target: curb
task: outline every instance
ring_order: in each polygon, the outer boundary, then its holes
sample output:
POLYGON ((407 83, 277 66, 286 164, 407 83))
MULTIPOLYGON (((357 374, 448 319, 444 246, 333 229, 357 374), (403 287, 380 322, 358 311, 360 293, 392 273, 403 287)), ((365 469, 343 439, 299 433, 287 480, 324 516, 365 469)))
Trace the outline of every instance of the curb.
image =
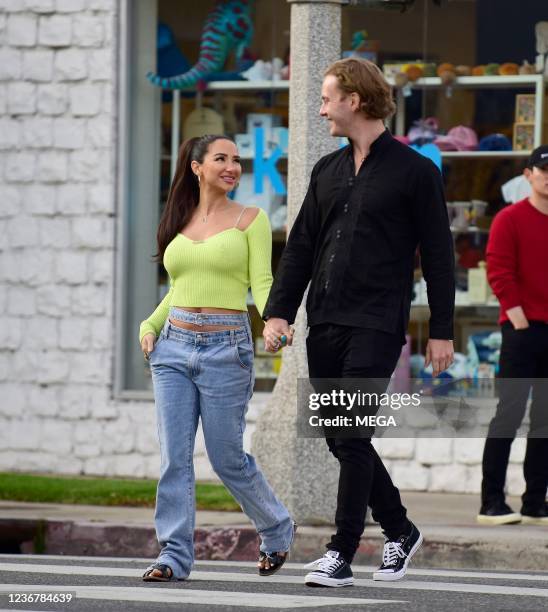
MULTIPOLYGON (((159 550, 154 527, 147 525, 130 525, 82 521, 23 519, 0 519, 0 547, 3 552, 30 554, 156 558, 159 550)), ((489 542, 460 537, 455 527, 455 536, 449 537, 423 528, 425 542, 414 558, 414 563, 422 568, 517 570, 537 570, 548 565, 548 544, 534 537, 524 538, 518 541, 493 537, 489 542)), ((255 560, 258 554, 259 540, 254 528, 236 525, 228 528, 204 527, 195 530, 195 554, 197 560, 231 560, 246 561, 255 560)), ((321 556, 332 532, 332 528, 300 526, 291 553, 291 560, 304 563, 321 556)), ((370 535, 363 538, 353 562, 364 565, 379 565, 382 554, 383 536, 370 535)))

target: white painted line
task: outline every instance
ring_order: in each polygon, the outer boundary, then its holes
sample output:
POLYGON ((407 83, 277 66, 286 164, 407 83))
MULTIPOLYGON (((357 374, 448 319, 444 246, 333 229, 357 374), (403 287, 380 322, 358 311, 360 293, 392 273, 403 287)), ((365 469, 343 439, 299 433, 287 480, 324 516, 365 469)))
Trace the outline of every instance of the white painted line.
POLYGON ((524 587, 511 587, 464 583, 421 582, 405 580, 397 582, 386 582, 358 579, 354 581, 356 585, 382 588, 386 588, 410 590, 452 592, 472 593, 492 595, 505 595, 535 597, 548 598, 548 589, 524 587))
POLYGON ((104 556, 60 555, 32 554, 18 554, 0 553, 0 560, 5 559, 16 560, 14 559, 31 560, 35 560, 39 559, 48 560, 67 560, 88 561, 93 560, 115 562, 142 562, 146 564, 149 564, 154 561, 152 558, 136 557, 122 557, 104 556))
POLYGON ((0 571, 24 573, 36 573, 58 575, 102 576, 107 577, 107 576, 140 578, 144 572, 145 568, 141 571, 137 569, 133 568, 107 567, 103 566, 85 566, 63 565, 30 564, 10 563, 0 563, 0 571))
MULTIPOLYGON (((208 609, 215 605, 247 607, 257 607, 257 601, 246 592, 215 591, 187 589, 128 587, 78 586, 57 585, 53 586, 37 585, 10 585, 0 585, 0 592, 29 591, 68 591, 76 593, 76 598, 160 603, 195 604, 208 605, 208 609)), ((260 593, 260 607, 272 608, 277 610, 295 608, 352 605, 369 605, 407 603, 407 601, 357 598, 308 596, 289 594, 278 594, 260 593)))
MULTIPOLYGON (((548 573, 542 572, 535 574, 501 572, 497 572, 486 570, 479 570, 475 571, 455 569, 421 569, 411 568, 407 570, 407 575, 458 578, 516 580, 520 580, 544 582, 548 580, 548 573)), ((196 567, 224 566, 229 567, 256 568, 256 563, 250 562, 224 561, 216 561, 204 560, 195 562, 196 567)), ((352 570, 354 575, 364 573, 371 574, 378 569, 378 566, 374 566, 352 565, 352 570)), ((296 570, 304 570, 303 563, 299 563, 285 562, 284 568, 296 570)))
MULTIPOLYGON (((407 580, 391 582, 374 581, 370 579, 357 578, 354 585, 372 588, 390 588, 394 589, 457 592, 503 595, 530 596, 548 598, 548 589, 524 587, 516 587, 462 583, 415 581, 407 580)), ((7 571, 62 575, 113 576, 118 577, 141 578, 142 572, 133 568, 113 568, 93 566, 67 566, 32 564, 25 564, 23 570, 21 564, 14 563, 0 564, 0 571, 7 571)), ((190 576, 190 581, 204 581, 211 582, 216 581, 227 582, 252 583, 303 584, 303 577, 283 574, 277 574, 266 579, 256 574, 204 571, 197 570, 192 572, 190 576)))
MULTIPOLYGON (((543 582, 548 581, 548 572, 541 572, 535 574, 500 572, 489 570, 479 570, 475 571, 455 569, 423 569, 411 568, 407 570, 408 575, 457 578, 534 581, 543 582)), ((113 564, 120 562, 137 562, 143 564, 143 570, 156 560, 152 558, 130 557, 69 556, 70 555, 0 554, 0 561, 7 558, 11 561, 28 560, 83 561, 87 562, 94 561, 109 562, 113 564)), ((256 570, 256 562, 244 561, 199 560, 195 562, 195 567, 234 567, 251 569, 256 570)), ((370 573, 376 570, 378 566, 352 565, 353 574, 370 573)), ((284 568, 294 570, 303 570, 304 563, 286 562, 284 568)))
MULTIPOLYGON (((433 569, 421 569, 411 568, 407 570, 407 575, 428 577, 484 579, 501 580, 548 582, 548 573, 542 572, 535 574, 483 571, 433 569)), ((18 565, 27 567, 27 564, 18 562, 20 558, 25 560, 86 561, 84 562, 99 561, 110 562, 114 564, 118 562, 138 562, 143 564, 142 569, 133 570, 130 567, 128 571, 137 571, 143 573, 146 567, 155 561, 155 559, 139 558, 98 557, 51 555, 26 555, 0 554, 0 567, 3 558, 8 559, 18 565)), ((204 560, 195 562, 195 567, 226 567, 248 569, 256 571, 256 562, 230 561, 219 561, 204 560)), ((352 570, 355 576, 362 573, 371 574, 376 570, 376 566, 353 565, 352 570)), ((293 570, 302 570, 304 576, 305 571, 302 563, 286 562, 283 568, 293 570)), ((112 569, 124 569, 111 565, 112 569)), ((49 567, 46 563, 39 567, 49 567)), ((98 569, 105 569, 105 566, 99 566, 98 569)))
MULTIPOLYGON (((407 574, 418 576, 445 577, 481 579, 510 580, 520 580, 529 581, 548 582, 548 574, 542 573, 537 575, 533 574, 505 573, 500 573, 485 571, 447 570, 421 569, 409 569, 407 574)), ((371 568, 371 571, 377 568, 371 568)))

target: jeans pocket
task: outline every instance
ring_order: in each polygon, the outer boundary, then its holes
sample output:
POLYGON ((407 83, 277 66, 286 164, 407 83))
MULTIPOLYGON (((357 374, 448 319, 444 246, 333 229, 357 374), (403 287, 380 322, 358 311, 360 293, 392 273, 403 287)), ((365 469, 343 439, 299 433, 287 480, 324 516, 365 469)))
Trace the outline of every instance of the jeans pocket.
POLYGON ((237 362, 243 369, 247 370, 251 370, 253 366, 253 349, 251 343, 248 341, 236 341, 234 352, 237 362))

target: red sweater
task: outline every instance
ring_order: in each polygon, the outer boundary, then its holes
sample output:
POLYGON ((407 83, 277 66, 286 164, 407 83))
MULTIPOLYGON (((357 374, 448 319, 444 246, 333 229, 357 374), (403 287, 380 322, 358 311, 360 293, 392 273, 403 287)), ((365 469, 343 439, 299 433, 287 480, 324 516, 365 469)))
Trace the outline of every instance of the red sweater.
POLYGON ((528 320, 539 320, 548 322, 548 216, 536 209, 527 198, 504 209, 497 214, 491 227, 487 248, 487 274, 489 283, 501 306, 499 323, 509 320, 506 311, 511 308, 521 305, 528 320))

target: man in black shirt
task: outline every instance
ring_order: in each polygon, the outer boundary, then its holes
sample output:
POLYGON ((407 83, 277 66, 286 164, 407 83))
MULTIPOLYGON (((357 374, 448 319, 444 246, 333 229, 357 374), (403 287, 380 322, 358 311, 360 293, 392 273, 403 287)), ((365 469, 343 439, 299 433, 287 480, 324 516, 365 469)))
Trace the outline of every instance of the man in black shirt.
MULTIPOLYGON (((311 379, 383 379, 388 381, 398 361, 408 323, 412 294, 415 251, 420 247, 421 263, 427 285, 430 310, 429 337, 426 352, 426 365, 432 363, 434 376, 449 366, 453 359, 454 256, 441 175, 435 164, 393 138, 383 122, 395 109, 390 88, 377 66, 365 60, 350 58, 335 62, 325 73, 320 114, 329 121, 331 136, 347 136, 351 144, 322 158, 314 166, 307 194, 290 233, 263 316, 266 322, 264 333, 266 349, 274 352, 280 345, 280 337, 285 335, 289 345, 292 339, 289 324, 293 322, 307 286, 311 282, 306 304, 308 320, 307 354, 311 379)), ((336 518, 337 533, 331 538, 326 555, 308 566, 314 570, 304 580, 310 586, 348 586, 354 583, 350 566, 364 528, 367 504, 372 508, 373 518, 380 523, 386 537, 382 564, 373 577, 378 580, 398 580, 404 576, 409 560, 423 542, 419 530, 408 520, 400 495, 368 437, 327 437, 328 447, 340 464, 336 518)))

